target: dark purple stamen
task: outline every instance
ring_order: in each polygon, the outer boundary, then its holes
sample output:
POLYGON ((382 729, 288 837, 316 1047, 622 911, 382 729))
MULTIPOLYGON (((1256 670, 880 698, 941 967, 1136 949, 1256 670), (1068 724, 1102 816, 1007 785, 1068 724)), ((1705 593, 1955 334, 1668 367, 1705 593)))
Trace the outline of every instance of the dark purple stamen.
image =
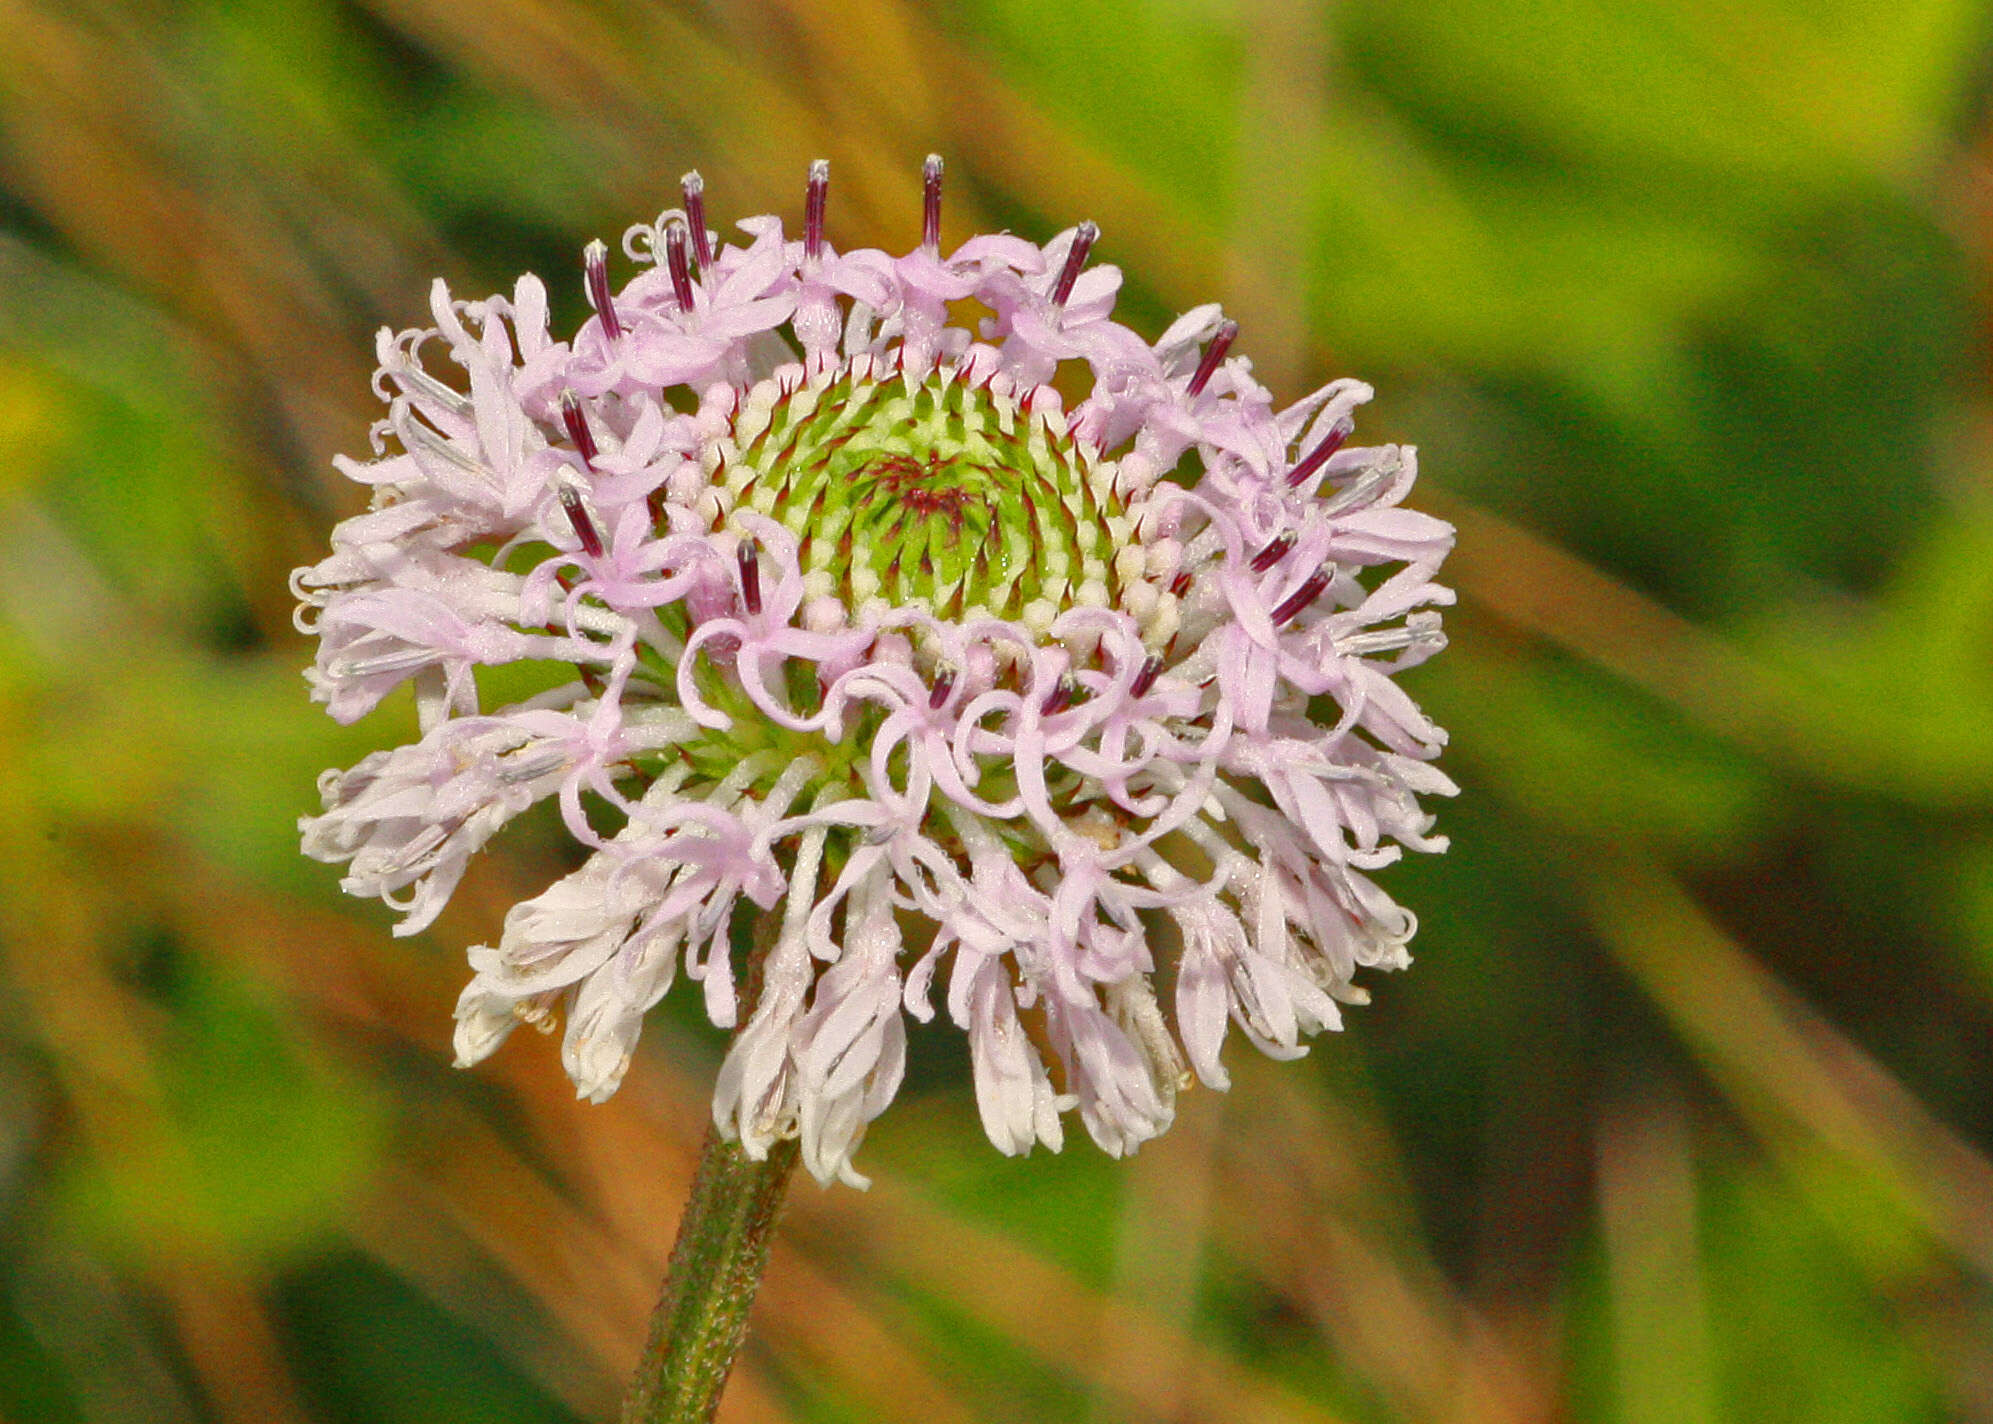
POLYGON ((758 557, 758 546, 749 539, 739 545, 737 553, 743 602, 749 615, 759 615, 762 610, 758 557))
POLYGON ((559 491, 559 499, 585 551, 591 558, 601 558, 604 552, 604 546, 578 492, 573 486, 564 484, 559 491))
POLYGON ((1051 305, 1056 309, 1062 309, 1070 297, 1078 277, 1099 234, 1099 228, 1091 221, 1085 221, 1078 226, 1051 296, 1051 305))
POLYGON ((592 471, 598 448, 588 424, 579 398, 570 390, 561 396, 561 414, 564 425, 582 459, 584 467, 592 471))
POLYGON ((1182 570, 1173 579, 1169 587, 1170 594, 1179 599, 1183 598, 1191 586, 1193 576, 1189 570, 1182 570))
POLYGON ((1272 613, 1272 620, 1276 627, 1284 625, 1314 601, 1327 587, 1333 575, 1329 567, 1324 566, 1309 577, 1304 583, 1277 606, 1272 613))
POLYGON ((928 155, 923 168, 923 193, 924 197, 922 246, 932 252, 938 252, 940 241, 940 227, 943 169, 943 163, 940 155, 928 155))
POLYGON ((1294 467, 1286 479, 1290 487, 1299 486, 1315 473, 1346 441, 1355 431, 1354 421, 1347 415, 1336 421, 1324 439, 1298 463, 1294 467))
POLYGON ((586 284, 591 302, 601 320, 605 335, 612 341, 620 339, 624 330, 613 305, 607 269, 607 250, 605 244, 598 240, 589 244, 584 252, 584 260, 586 284))
POLYGON ((1283 559, 1294 546, 1296 539, 1292 533, 1283 533, 1275 538, 1254 556, 1250 563, 1250 570, 1255 573, 1264 573, 1283 559))
POLYGON ((1049 717, 1058 714, 1072 705, 1077 698, 1079 690, 1078 684, 1070 676, 1062 675, 1058 683, 1041 706, 1041 715, 1049 717))
POLYGON ((683 312, 690 313, 693 309, 693 289, 690 272, 687 245, 687 231, 682 225, 672 224, 666 235, 666 247, 667 265, 675 299, 683 312))
POLYGON ((930 693, 929 704, 931 710, 939 710, 944 706, 952 692, 956 678, 956 671, 951 667, 943 667, 938 672, 935 683, 930 693))
POLYGON ((1227 320, 1216 331, 1186 389, 1187 396, 1194 397, 1202 392, 1228 351, 1238 332, 1238 324, 1234 321, 1227 320))
POLYGON ((1138 670, 1130 688, 1131 696, 1138 698, 1146 695, 1154 685, 1163 668, 1163 660, 1161 655, 1151 654, 1138 670))
POLYGON ((690 230, 693 254, 703 272, 712 262, 712 254, 705 216, 703 198, 703 179, 694 171, 685 175, 682 181, 682 189, 686 224, 690 230))
POLYGON ((829 175, 828 160, 816 160, 810 166, 806 196, 804 250, 806 260, 814 262, 819 259, 822 250, 829 175))

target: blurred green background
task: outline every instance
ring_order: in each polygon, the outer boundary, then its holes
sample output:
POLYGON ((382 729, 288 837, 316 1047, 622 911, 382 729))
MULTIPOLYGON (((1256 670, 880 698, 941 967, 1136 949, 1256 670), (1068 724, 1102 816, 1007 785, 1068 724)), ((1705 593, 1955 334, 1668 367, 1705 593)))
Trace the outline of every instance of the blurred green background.
POLYGON ((1077 1143, 1060 1158, 1002 1159, 983 1141, 951 1034, 917 1035, 916 1077, 864 1150, 870 1194, 800 1185, 725 1418, 735 1421, 1993 1421, 1993 290, 1993 11, 1952 0, 849 0, 243 0, 0 0, 0 1419, 39 1421, 556 1421, 610 1418, 661 1270, 720 1044, 686 999, 662 1012, 620 1097, 578 1107, 546 1041, 517 1042, 472 1075, 447 1067, 461 952, 550 876, 551 841, 527 830, 484 858, 437 929, 411 943, 295 851, 316 772, 401 737, 393 713, 343 732, 307 703, 285 578, 361 500, 328 459, 365 449, 374 328, 423 322, 431 274, 471 296, 543 273, 564 330, 582 315, 579 248, 669 206, 683 170, 703 170, 715 219, 800 210, 806 161, 833 160, 833 239, 902 248, 916 240, 921 156, 949 159, 948 239, 998 225, 1039 238, 1090 215, 1143 328, 1218 297, 1278 394, 1358 373, 1381 390, 1365 431, 1423 447, 1422 503, 1460 524, 1454 649, 1410 680, 1453 730, 1452 854, 1387 876, 1423 919, 1417 965, 1300 1065, 1239 1064, 1232 1094, 1191 1093, 1176 1130, 1124 1164, 1077 1143))

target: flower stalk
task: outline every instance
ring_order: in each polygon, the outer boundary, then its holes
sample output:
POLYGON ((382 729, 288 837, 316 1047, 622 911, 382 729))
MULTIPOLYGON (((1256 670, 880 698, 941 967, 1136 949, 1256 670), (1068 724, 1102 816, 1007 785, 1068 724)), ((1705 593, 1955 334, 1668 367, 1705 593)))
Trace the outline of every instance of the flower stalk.
POLYGON ((624 1403, 620 1424, 700 1424, 713 1419, 747 1326, 749 1314, 768 1260, 777 1218, 800 1153, 794 1138, 774 1145, 759 1162, 709 1125, 691 1191, 682 1216, 659 1303, 653 1314, 649 1336, 624 1403))
MULTIPOLYGON (((700 1424, 713 1419, 745 1335, 751 1310, 768 1261, 781 1207, 801 1151, 795 1138, 777 1142, 759 1157, 751 1156, 714 1123, 707 1128, 690 1193, 682 1211, 660 1299, 653 1312, 647 1340, 624 1401, 620 1424, 700 1424)), ((749 937, 742 1017, 749 1017, 762 992, 767 957, 777 938, 780 921, 773 915, 752 914, 735 929, 749 937)))

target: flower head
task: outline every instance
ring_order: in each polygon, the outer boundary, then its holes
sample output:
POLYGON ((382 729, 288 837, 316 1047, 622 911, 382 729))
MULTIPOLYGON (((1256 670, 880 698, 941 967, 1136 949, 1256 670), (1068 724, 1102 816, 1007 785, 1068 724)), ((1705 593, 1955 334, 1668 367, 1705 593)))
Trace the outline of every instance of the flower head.
POLYGON ((646 268, 615 293, 601 243, 583 262, 594 315, 571 343, 553 341, 538 280, 477 303, 434 289, 434 328, 381 337, 376 460, 340 467, 374 489, 373 509, 334 530, 332 556, 295 576, 302 625, 321 634, 312 694, 346 722, 412 683, 423 735, 323 780, 324 813, 303 822, 306 853, 350 865, 345 887, 403 910, 402 934, 430 924, 477 849, 535 801, 554 798, 586 861, 508 915, 498 945, 475 947, 458 1017, 459 1063, 477 1062, 521 1022, 565 1027, 564 1061, 583 1096, 615 1092, 648 1011, 683 970, 717 1025, 737 1028, 715 1090, 715 1119, 753 1155, 794 1134, 813 1173, 858 1182, 850 1157, 903 1074, 906 1017, 945 1012, 967 1035, 984 1126, 1005 1153, 1060 1145, 1066 1112, 1116 1155, 1163 1131, 1191 1077, 1222 1088, 1228 1029, 1283 1057, 1362 998, 1357 969, 1402 967, 1415 922, 1367 874, 1409 850, 1443 849, 1417 797, 1455 790, 1432 764, 1445 739, 1393 679, 1441 647, 1436 576, 1453 530, 1402 505, 1416 473, 1412 449, 1349 445, 1368 386, 1343 380, 1276 411, 1215 306, 1192 311, 1151 344, 1111 318, 1119 273, 1090 262, 1098 231, 1083 223, 1040 247, 1003 234, 941 252, 939 159, 929 160, 922 242, 906 256, 832 249, 824 234, 828 166, 812 167, 800 241, 771 216, 743 221, 744 243, 716 243, 695 174, 679 209, 631 232, 624 250, 646 268), (479 670, 525 659, 569 670, 562 686, 510 706, 484 707, 479 670), (744 1018, 732 927, 745 899, 760 912, 755 996, 744 1018))

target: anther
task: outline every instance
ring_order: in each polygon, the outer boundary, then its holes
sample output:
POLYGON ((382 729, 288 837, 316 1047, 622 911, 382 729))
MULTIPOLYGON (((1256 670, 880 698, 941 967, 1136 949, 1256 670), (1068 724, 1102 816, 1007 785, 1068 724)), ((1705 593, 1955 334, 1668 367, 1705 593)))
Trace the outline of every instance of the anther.
POLYGON ((1299 486, 1315 473, 1347 440, 1355 431, 1354 421, 1346 415, 1337 420, 1322 441, 1293 467, 1286 480, 1290 487, 1299 486))
POLYGON ((1076 701, 1080 690, 1076 681, 1068 675, 1062 675, 1058 683, 1041 706, 1041 715, 1049 717, 1064 711, 1076 701))
POLYGON ((939 710, 944 706, 953 690, 957 675, 956 669, 951 666, 943 666, 939 670, 929 696, 929 706, 931 710, 939 710))
POLYGON ((1192 573, 1186 569, 1178 572, 1169 586, 1169 591, 1174 598, 1182 599, 1188 591, 1192 582, 1192 573))
POLYGON ((446 385, 419 367, 409 366, 385 373, 400 384, 404 392, 420 396, 434 404, 460 415, 469 414, 474 407, 469 398, 446 385))
POLYGON ((584 467, 592 472, 598 449, 579 399, 572 390, 562 392, 561 401, 561 413, 563 423, 578 452, 581 456, 584 467))
POLYGON ((1327 587, 1332 577, 1331 569, 1327 565, 1319 569, 1272 611, 1272 621, 1276 627, 1284 625, 1314 601, 1327 587))
POLYGON ((938 253, 940 242, 940 227, 943 169, 943 159, 937 154, 931 154, 926 158, 923 170, 923 226, 922 247, 930 252, 938 253))
POLYGON ((753 540, 744 540, 738 547, 737 556, 743 602, 749 615, 760 615, 762 608, 758 556, 758 546, 753 540))
POLYGON ((571 484, 563 483, 559 492, 559 499, 568 518, 585 551, 593 558, 601 558, 605 550, 597 530, 583 503, 579 493, 571 484))
POLYGON ((810 165, 806 196, 804 250, 806 260, 814 262, 820 258, 823 241, 829 174, 829 161, 818 159, 810 165))
POLYGON ((1051 296, 1051 305, 1056 309, 1062 309, 1070 297, 1078 277, 1099 234, 1098 226, 1090 220, 1078 226, 1051 296))
POLYGON ((1250 562, 1250 568, 1253 573, 1264 573, 1282 560, 1292 549, 1296 541, 1295 535, 1289 531, 1278 536, 1259 551, 1250 562))
POLYGON ((1376 629, 1342 635, 1333 640, 1336 653, 1346 657, 1358 657, 1415 648, 1425 651, 1436 651, 1445 646, 1446 640, 1441 628, 1439 614, 1427 611, 1410 615, 1402 627, 1376 629))
POLYGON ((1138 698, 1146 695, 1154 685, 1163 668, 1163 660, 1161 655, 1151 654, 1138 670, 1130 688, 1131 696, 1138 698))
POLYGON ((667 265, 675 299, 682 311, 689 314, 693 309, 693 290, 689 266, 686 228, 674 222, 666 233, 666 249, 667 265))
POLYGON ((693 254, 703 272, 711 263, 713 259, 706 223, 703 198, 703 180, 696 170, 686 174, 681 181, 686 223, 690 230, 693 254))
POLYGON ((606 245, 599 239, 588 244, 584 251, 584 261, 586 284, 591 302, 601 321, 605 335, 612 341, 620 339, 624 330, 614 307, 609 284, 606 245))
POLYGON ((1186 389, 1187 396, 1194 397, 1202 392, 1228 351, 1238 332, 1238 324, 1234 321, 1227 320, 1216 331, 1186 389))

